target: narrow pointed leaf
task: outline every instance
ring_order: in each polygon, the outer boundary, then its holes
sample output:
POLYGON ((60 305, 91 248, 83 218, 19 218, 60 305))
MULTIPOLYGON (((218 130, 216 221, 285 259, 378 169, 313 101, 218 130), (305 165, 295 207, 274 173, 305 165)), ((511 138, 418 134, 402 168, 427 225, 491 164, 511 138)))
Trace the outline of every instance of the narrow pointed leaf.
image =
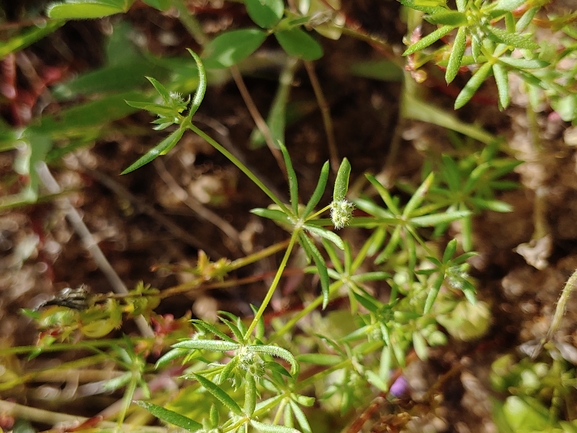
POLYGON ((166 422, 182 428, 190 432, 194 432, 202 428, 202 424, 195 421, 178 413, 149 402, 143 401, 135 401, 135 404, 147 410, 156 417, 166 422))
POLYGON ((221 331, 215 326, 207 322, 195 319, 191 322, 199 329, 206 332, 207 331, 230 343, 239 344, 227 335, 221 331))
POLYGON ((241 346, 237 343, 232 343, 227 341, 213 340, 188 340, 177 343, 172 346, 173 348, 195 350, 199 350, 220 351, 222 352, 236 350, 241 346))
POLYGON ((500 0, 494 5, 495 9, 507 11, 513 11, 525 3, 526 0, 500 0))
POLYGON ((528 59, 505 57, 500 57, 499 61, 515 68, 522 69, 538 69, 546 67, 549 65, 549 62, 543 60, 533 59, 528 59))
POLYGON ((323 228, 304 224, 303 228, 312 233, 330 241, 338 247, 339 249, 344 250, 344 243, 342 239, 335 233, 329 230, 323 228))
POLYGON ((507 108, 510 102, 509 87, 508 77, 508 73, 506 69, 503 65, 499 63, 495 63, 493 66, 493 72, 497 86, 499 98, 499 102, 502 108, 507 108))
POLYGON ((238 404, 221 388, 213 382, 206 378, 200 375, 193 373, 194 376, 201 385, 205 388, 216 398, 231 411, 237 415, 241 415, 243 414, 242 410, 238 404))
MULTIPOLYGON (((400 210, 389 193, 383 185, 373 176, 369 174, 364 174, 367 178, 375 188, 383 200, 385 204, 392 214, 396 215, 400 214, 400 210)), ((395 215, 388 214, 384 211, 383 216, 393 216, 395 215)), ((357 201, 354 202, 357 203, 357 201)))
POLYGON ((321 365, 326 366, 335 365, 342 361, 342 357, 336 355, 328 354, 310 353, 297 356, 299 362, 309 363, 317 365, 321 365))
POLYGON ((443 255, 443 262, 448 262, 454 255, 456 251, 457 245, 457 239, 453 239, 448 243, 443 255))
POLYGON ((400 0, 400 3, 410 8, 431 14, 442 12, 447 10, 445 6, 446 1, 440 0, 441 1, 433 0, 428 1, 418 0, 400 0))
POLYGON ((121 174, 127 174, 147 164, 155 159, 159 156, 165 154, 173 148, 183 136, 185 129, 181 127, 173 132, 152 149, 123 171, 121 174))
POLYGON ((244 384, 245 390, 244 413, 249 416, 253 415, 256 405, 257 395, 257 391, 255 379, 252 374, 247 372, 245 376, 245 382, 244 384))
POLYGON ((155 365, 155 369, 165 365, 171 361, 178 358, 186 356, 189 352, 188 350, 184 349, 172 349, 160 358, 158 360, 155 365))
POLYGON ((531 23, 535 15, 540 9, 540 7, 533 7, 525 12, 518 20, 516 23, 515 30, 520 33, 524 31, 531 23))
POLYGON ((463 57, 466 47, 466 27, 461 27, 458 31, 457 35, 453 44, 452 50, 449 59, 445 76, 446 82, 449 83, 453 81, 457 74, 461 65, 463 57))
POLYGON ((418 227, 432 227, 437 225, 442 224, 448 223, 471 215, 471 212, 467 211, 453 211, 455 212, 450 212, 434 214, 411 218, 411 223, 418 227))
POLYGON ((290 200, 294 214, 298 215, 299 206, 298 187, 298 182, 296 174, 294 170, 290 156, 286 147, 283 143, 279 142, 279 146, 281 150, 286 167, 289 185, 290 200))
POLYGON ((409 215, 421 204, 434 180, 434 173, 430 173, 427 177, 414 193, 404 209, 403 213, 404 217, 409 215))
POLYGON ((470 79, 462 90, 457 97, 455 101, 454 108, 458 109, 464 106, 473 96, 483 83, 491 71, 493 65, 489 62, 481 66, 470 79))
POLYGON ((242 331, 232 322, 220 316, 220 320, 228 327, 239 342, 243 342, 244 335, 242 331))
POLYGON ((430 312, 433 305, 436 299, 441 287, 444 280, 444 273, 438 275, 433 284, 429 289, 429 293, 425 302, 424 311, 424 315, 430 312))
POLYGON ((187 49, 195 61, 198 69, 199 77, 199 82, 193 98, 188 116, 189 120, 195 114, 204 98, 207 86, 207 81, 205 69, 203 64, 200 58, 193 50, 187 49))
POLYGON ((432 24, 441 25, 459 26, 463 26, 467 24, 467 17, 465 13, 456 11, 444 11, 431 15, 425 16, 425 19, 432 24))
POLYGON ((253 420, 249 421, 253 427, 259 432, 266 433, 302 433, 298 430, 290 427, 279 425, 266 424, 253 420))
POLYGON ((333 201, 337 201, 336 202, 344 200, 348 191, 349 181, 351 169, 351 166, 347 158, 344 158, 338 170, 334 188, 333 193, 333 201))
POLYGON ((55 19, 71 20, 76 19, 87 19, 100 18, 127 11, 132 3, 121 0, 95 0, 91 1, 69 1, 65 3, 58 3, 50 5, 47 10, 47 14, 50 18, 55 19))
POLYGON ((322 197, 325 190, 328 178, 330 165, 326 161, 322 168, 320 173, 319 178, 317 185, 302 214, 302 217, 305 218, 312 212, 322 197))
POLYGON ((251 210, 251 214, 252 213, 258 216, 274 220, 280 224, 284 224, 292 227, 292 222, 286 214, 280 210, 272 209, 257 208, 251 210))
POLYGON ((293 411, 295 417, 301 429, 302 433, 312 433, 312 429, 307 419, 305 414, 295 401, 291 400, 289 403, 293 411))
POLYGON ((299 365, 293 355, 287 350, 277 346, 267 345, 262 346, 257 345, 253 346, 250 346, 250 349, 255 352, 261 353, 265 353, 272 356, 281 358, 288 362, 291 366, 291 374, 294 376, 298 374, 299 370, 299 365))
POLYGON ((426 36, 414 44, 407 48, 403 54, 405 56, 412 54, 418 51, 420 51, 429 46, 449 33, 455 28, 455 26, 445 25, 426 36))
POLYGON ((500 42, 512 47, 517 48, 532 50, 537 50, 539 47, 539 45, 529 38, 521 35, 517 33, 510 33, 506 31, 492 26, 487 27, 489 37, 490 37, 497 42, 500 42))
POLYGON ((165 103, 169 102, 171 98, 169 92, 164 85, 162 85, 159 81, 152 77, 146 77, 146 78, 154 87, 160 95, 165 103))

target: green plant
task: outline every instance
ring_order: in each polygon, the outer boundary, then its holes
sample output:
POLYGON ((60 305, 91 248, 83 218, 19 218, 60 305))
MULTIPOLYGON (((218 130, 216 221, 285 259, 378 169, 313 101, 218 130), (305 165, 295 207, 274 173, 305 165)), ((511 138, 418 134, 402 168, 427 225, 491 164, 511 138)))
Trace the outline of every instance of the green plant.
MULTIPOLYGON (((111 131, 140 137, 151 133, 147 128, 114 124, 141 109, 154 114, 153 131, 166 131, 164 138, 122 172, 126 176, 174 150, 187 134, 195 134, 223 155, 271 200, 269 206, 251 210, 254 215, 274 222, 287 233, 284 240, 234 260, 223 257, 212 261, 200 250, 195 266, 162 265, 163 270, 186 273, 188 281, 161 291, 140 284, 128 292, 69 299, 67 291, 26 314, 36 321, 41 331, 35 347, 7 347, 0 356, 6 366, 0 375, 0 392, 26 386, 42 376, 112 363, 113 377, 104 378, 106 392, 121 396, 113 427, 101 422, 98 429, 122 429, 134 423, 145 432, 149 415, 192 432, 303 432, 324 431, 318 414, 329 413, 344 425, 359 407, 367 407, 375 392, 390 398, 393 381, 414 358, 426 361, 433 348, 445 345, 451 340, 472 342, 486 334, 492 319, 488 304, 475 299, 479 284, 468 272, 475 253, 473 218, 488 211, 509 212, 513 208, 499 198, 499 192, 519 186, 507 177, 519 164, 503 139, 427 104, 408 75, 420 81, 437 73, 423 66, 431 60, 445 70, 445 82, 455 86, 461 73, 474 72, 455 99, 455 109, 469 103, 492 74, 495 78, 500 109, 511 105, 509 72, 520 76, 531 99, 530 110, 546 95, 564 120, 575 119, 574 67, 563 69, 558 65, 574 55, 573 15, 548 17, 545 27, 563 34, 556 42, 537 40, 533 34, 542 5, 520 1, 458 1, 454 11, 443 2, 403 0, 412 43, 405 52, 407 76, 402 82, 401 61, 383 41, 345 23, 337 1, 299 2, 295 7, 280 0, 245 0, 247 15, 256 26, 231 29, 210 38, 182 0, 146 0, 142 3, 167 14, 177 11, 181 22, 202 50, 200 55, 188 48, 190 57, 161 58, 125 43, 132 28, 125 22, 114 23, 115 30, 108 40, 105 66, 54 87, 53 96, 62 104, 89 95, 84 102, 15 129, 0 123, 0 150, 19 151, 14 171, 27 179, 23 187, 0 201, 2 210, 53 199, 43 195, 36 167, 40 161, 58 165, 66 154, 91 145, 111 131), (400 117, 433 123, 451 130, 452 147, 428 154, 419 181, 409 180, 388 186, 379 175, 352 176, 353 188, 348 187, 355 164, 333 154, 322 166, 308 200, 302 200, 303 181, 290 154, 300 151, 285 141, 285 128, 291 119, 289 91, 299 64, 305 63, 322 113, 326 134, 330 137, 331 123, 321 87, 307 62, 323 57, 323 47, 305 28, 335 39, 345 33, 366 41, 391 57, 385 62, 357 63, 350 73, 398 82, 402 89, 400 117), (278 88, 265 123, 252 116, 287 180, 288 202, 228 148, 197 126, 198 112, 210 86, 224 83, 231 75, 242 90, 242 75, 266 40, 275 38, 282 50, 278 88), (160 302, 172 296, 202 290, 237 287, 249 279, 235 278, 235 271, 281 252, 282 256, 251 318, 220 310, 217 322, 155 313, 160 302), (284 276, 310 274, 321 290, 301 295, 302 308, 267 316, 284 276), (20 355, 31 359, 58 352, 69 353, 80 349, 79 359, 31 373, 20 355), (155 326, 151 336, 118 336, 123 323, 140 318, 155 326), (438 28, 421 39, 417 28, 423 19, 438 28), (178 391, 155 386, 164 380, 178 385, 178 391), (335 173, 331 199, 327 198, 332 169, 335 173), (451 238, 456 231, 462 241, 451 238)), ((515 386, 521 390, 494 404, 493 421, 504 431, 532 431, 537 428, 574 429, 573 423, 547 413, 559 409, 558 399, 574 385, 570 368, 553 363, 552 368, 525 359, 520 365, 495 366, 495 389, 504 392, 515 386), (539 393, 551 394, 551 404, 537 398, 539 393), (532 388, 522 381, 535 372, 532 388), (525 423, 514 423, 519 413, 527 418, 525 423)), ((0 58, 21 49, 60 27, 66 20, 95 18, 127 13, 136 2, 129 0, 85 0, 50 4, 46 27, 24 30, 0 47, 0 58)), ((568 283, 547 340, 558 329, 574 279, 568 283)), ((168 431, 163 427, 149 427, 157 433, 168 431)), ((427 394, 432 404, 435 388, 427 394)))
MULTIPOLYGON (((440 27, 421 39, 418 35, 403 55, 416 57, 412 62, 415 70, 428 61, 433 60, 445 69, 445 81, 450 84, 464 67, 474 67, 474 73, 455 100, 455 108, 461 108, 471 99, 488 77, 493 75, 497 86, 500 108, 506 108, 510 103, 510 89, 508 73, 516 73, 533 91, 538 89, 551 97, 553 106, 558 109, 563 119, 569 121, 575 118, 574 94, 571 88, 573 80, 571 73, 558 66, 561 59, 572 54, 572 48, 564 49, 567 43, 563 37, 560 42, 562 56, 554 54, 554 44, 545 40, 538 41, 531 37, 534 26, 532 22, 540 10, 541 4, 531 5, 522 0, 516 1, 505 0, 493 2, 471 1, 462 0, 456 3, 456 10, 451 9, 443 2, 402 1, 403 4, 414 10, 424 12, 426 21, 440 27), (456 30, 456 34, 451 41, 428 55, 422 51, 456 30)), ((570 41, 574 36, 570 27, 565 25, 571 18, 560 18, 549 22, 551 30, 561 30, 570 41)))

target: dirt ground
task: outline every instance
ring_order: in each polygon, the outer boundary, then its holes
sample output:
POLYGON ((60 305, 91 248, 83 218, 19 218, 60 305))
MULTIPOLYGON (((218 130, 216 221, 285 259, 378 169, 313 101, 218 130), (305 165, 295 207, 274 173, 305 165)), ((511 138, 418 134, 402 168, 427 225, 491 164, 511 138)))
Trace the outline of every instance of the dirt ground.
MULTIPOLYGON (((477 122, 490 132, 506 137, 509 154, 523 162, 509 179, 519 181, 519 189, 502 193, 498 198, 514 206, 511 213, 485 212, 474 219, 474 248, 480 254, 471 260, 473 276, 478 280, 478 298, 491 306, 492 328, 482 339, 467 343, 451 339, 448 346, 432 350, 429 361, 413 361, 405 374, 414 391, 411 412, 415 417, 404 431, 497 432, 491 417, 491 397, 495 397, 488 380, 491 363, 505 353, 521 356, 523 345, 542 338, 547 331, 562 286, 577 266, 577 180, 574 130, 546 107, 536 115, 539 128, 538 144, 531 136, 523 94, 516 95, 513 106, 501 113, 496 109, 495 90, 490 83, 480 91, 490 101, 473 101, 456 115, 466 122, 477 122), (438 386, 440 401, 420 403, 418 394, 438 386)), ((268 200, 246 177, 201 139, 190 134, 167 156, 125 177, 118 174, 164 135, 152 132, 148 135, 135 137, 111 133, 52 167, 55 176, 73 205, 128 288, 142 281, 162 290, 184 281, 179 272, 151 271, 151 267, 163 264, 193 265, 201 248, 214 260, 223 257, 235 259, 286 238, 282 229, 249 213, 249 209, 268 206, 268 200), (238 242, 222 231, 229 226, 238 242)), ((382 55, 365 43, 345 36, 339 41, 322 40, 326 55, 314 65, 329 104, 340 158, 347 157, 352 164, 352 184, 366 172, 386 174, 395 180, 416 181, 428 151, 442 152, 451 146, 445 132, 435 125, 399 120, 400 82, 387 82, 349 76, 348 66, 356 60, 379 59, 382 55), (395 134, 401 134, 398 154, 390 153, 395 134)), ((0 341, 6 346, 35 344, 36 330, 18 311, 37 306, 63 288, 86 284, 99 294, 111 291, 107 281, 53 201, 0 213, 0 341)), ((228 82, 218 87, 210 87, 199 112, 198 124, 217 139, 227 141, 251 168, 269 185, 287 197, 287 187, 268 148, 251 149, 247 144, 254 124, 234 82, 228 82)), ((118 17, 101 21, 69 23, 49 38, 23 51, 39 65, 66 66, 67 74, 89 70, 101 64, 105 28, 118 17), (73 55, 66 57, 59 51, 48 47, 63 43, 73 55)), ((308 197, 314 188, 321 165, 330 158, 320 111, 314 107, 309 114, 288 127, 286 141, 298 174, 303 197, 308 197)), ((249 303, 258 304, 266 288, 266 280, 237 289, 198 293, 193 297, 168 298, 157 311, 182 316, 189 310, 196 317, 213 317, 218 309, 249 316, 249 303)), ((184 52, 184 47, 197 48, 176 19, 144 8, 133 8, 126 18, 146 36, 149 49, 169 56, 184 52), (168 46, 159 42, 159 28, 175 37, 177 42, 168 46)), ((349 19, 365 31, 400 47, 405 29, 398 17, 399 4, 392 1, 359 0, 342 2, 349 19)), ((278 70, 264 70, 245 77, 246 84, 259 110, 266 113, 276 89, 278 70)), ((559 346, 577 348, 577 301, 571 301, 555 341, 559 346)), ((397 431, 390 428, 391 414, 404 412, 383 402, 363 428, 376 432, 397 431)), ((315 96, 303 67, 296 73, 290 100, 314 105, 315 96)), ((454 102, 442 83, 426 82, 423 87, 431 103, 447 108, 454 102)), ((276 263, 269 259, 236 273, 237 278, 274 271, 276 263)), ((149 124, 151 118, 144 112, 123 120, 124 126, 149 124)), ((15 154, 0 152, 0 171, 9 173, 15 154)), ((206 26, 214 26, 225 19, 214 13, 199 16, 206 26)), ((2 113, 8 122, 11 117, 5 106, 2 113)), ((228 10, 236 17, 238 4, 228 10)), ((567 356, 575 364, 577 357, 567 356)))

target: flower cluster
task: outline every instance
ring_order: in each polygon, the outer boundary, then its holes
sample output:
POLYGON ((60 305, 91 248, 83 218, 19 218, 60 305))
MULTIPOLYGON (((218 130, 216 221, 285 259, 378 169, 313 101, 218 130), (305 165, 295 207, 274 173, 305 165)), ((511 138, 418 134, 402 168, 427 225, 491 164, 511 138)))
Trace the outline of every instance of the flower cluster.
POLYGON ((348 225, 352 217, 354 207, 353 203, 350 202, 345 199, 337 201, 333 201, 330 206, 331 210, 331 219, 335 228, 336 229, 340 229, 348 225))

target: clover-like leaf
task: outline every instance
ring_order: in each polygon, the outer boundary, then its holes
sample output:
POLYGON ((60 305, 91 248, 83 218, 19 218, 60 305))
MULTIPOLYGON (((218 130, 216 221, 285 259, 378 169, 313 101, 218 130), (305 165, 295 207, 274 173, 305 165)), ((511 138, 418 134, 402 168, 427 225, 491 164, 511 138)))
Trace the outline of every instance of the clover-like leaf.
POLYGON ((221 34, 215 38, 206 46, 202 56, 204 59, 204 66, 209 69, 216 69, 229 67, 234 65, 247 57, 259 48, 268 35, 263 30, 255 28, 247 28, 238 30, 228 31, 221 34))
POLYGON ((245 0, 247 11, 251 19, 262 28, 269 29, 276 25, 282 17, 284 12, 284 4, 283 0, 245 0))
POLYGON ((291 29, 279 31, 275 33, 275 36, 282 48, 290 55, 306 60, 312 61, 321 58, 323 54, 323 50, 320 44, 310 35, 301 29, 296 27, 291 29))

